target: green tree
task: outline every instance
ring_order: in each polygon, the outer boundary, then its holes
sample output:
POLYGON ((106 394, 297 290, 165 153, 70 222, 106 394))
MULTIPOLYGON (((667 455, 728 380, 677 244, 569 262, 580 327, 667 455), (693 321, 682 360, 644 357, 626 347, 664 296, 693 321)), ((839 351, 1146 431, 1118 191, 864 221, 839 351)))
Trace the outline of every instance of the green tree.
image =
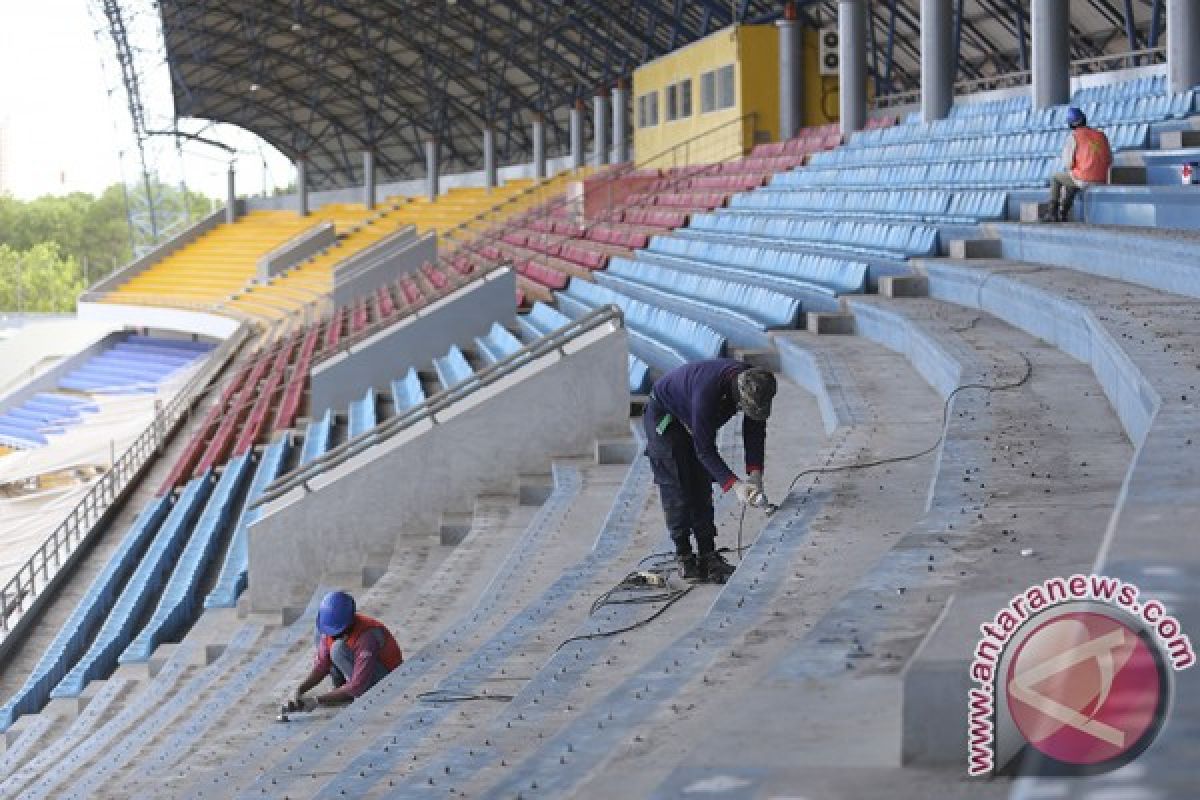
MULTIPOLYGON (((4 264, 12 273, 4 273, 4 285, 0 287, 0 309, 11 310, 17 308, 15 263, 28 264, 28 285, 22 284, 22 289, 47 293, 47 301, 56 311, 73 309, 74 298, 67 304, 61 295, 76 285, 86 287, 131 261, 131 238, 128 220, 128 203, 137 206, 139 193, 144 195, 144 188, 114 184, 98 196, 85 193, 41 197, 31 201, 20 201, 10 196, 0 195, 0 247, 7 247, 4 264), (44 269, 59 269, 63 274, 55 277, 42 273, 44 269)), ((185 219, 174 229, 160 231, 164 237, 171 236, 190 221, 194 222, 210 212, 214 202, 205 196, 156 181, 151 189, 167 215, 185 219)), ((28 310, 36 310, 41 299, 22 295, 22 306, 28 310)))
POLYGON ((68 312, 74 310, 76 298, 85 288, 79 264, 72 258, 61 253, 57 244, 43 241, 22 252, 6 244, 0 245, 0 310, 32 312, 68 312))

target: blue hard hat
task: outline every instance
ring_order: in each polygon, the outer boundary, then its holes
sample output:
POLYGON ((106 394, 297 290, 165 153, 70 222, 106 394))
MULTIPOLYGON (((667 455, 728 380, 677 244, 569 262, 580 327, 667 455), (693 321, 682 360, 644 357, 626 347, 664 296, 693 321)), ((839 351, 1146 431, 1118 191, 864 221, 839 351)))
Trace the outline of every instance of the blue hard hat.
POLYGON ((1086 116, 1082 110, 1076 107, 1070 107, 1067 112, 1066 120, 1069 127, 1075 127, 1087 124, 1086 116))
POLYGON ((352 596, 342 591, 334 591, 327 594, 321 602, 317 616, 317 628, 320 633, 330 636, 336 636, 346 630, 353 623, 356 612, 356 604, 352 596))

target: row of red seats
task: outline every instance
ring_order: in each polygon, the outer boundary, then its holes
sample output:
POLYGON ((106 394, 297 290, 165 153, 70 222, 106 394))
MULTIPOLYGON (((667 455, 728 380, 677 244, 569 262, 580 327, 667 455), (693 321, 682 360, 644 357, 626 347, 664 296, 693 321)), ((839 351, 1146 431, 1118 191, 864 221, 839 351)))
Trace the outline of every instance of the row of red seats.
POLYGON ((272 426, 274 432, 285 430, 294 425, 308 380, 310 367, 320 340, 321 324, 311 325, 305 335, 297 361, 292 373, 272 426))
POLYGON ((234 446, 233 457, 242 456, 257 443, 267 423, 268 412, 276 402, 276 394, 280 389, 299 336, 297 331, 291 335, 279 352, 271 366, 263 386, 257 390, 257 396, 234 446))

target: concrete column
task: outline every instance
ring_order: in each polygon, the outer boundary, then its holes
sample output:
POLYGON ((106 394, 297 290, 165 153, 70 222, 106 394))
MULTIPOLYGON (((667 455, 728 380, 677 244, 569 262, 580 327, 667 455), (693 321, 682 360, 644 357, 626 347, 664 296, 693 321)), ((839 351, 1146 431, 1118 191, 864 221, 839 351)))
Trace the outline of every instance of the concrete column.
POLYGON ((927 123, 946 118, 953 103, 954 76, 957 68, 954 33, 952 0, 921 0, 920 12, 921 86, 921 100, 922 120, 927 123))
POLYGON ((1200 84, 1200 0, 1167 0, 1166 5, 1166 48, 1169 92, 1182 92, 1200 84))
POLYGON ((629 159, 629 127, 628 123, 629 93, 628 86, 624 79, 618 79, 612 91, 612 113, 614 154, 612 163, 626 163, 629 159))
POLYGON ((439 194, 439 147, 436 139, 431 138, 425 140, 426 169, 427 173, 427 194, 430 201, 435 201, 439 194))
POLYGON ((570 113, 570 149, 572 169, 579 169, 585 165, 584 126, 585 104, 582 99, 576 99, 570 113))
POLYGON ((803 124, 802 28, 796 17, 795 2, 789 2, 784 6, 784 18, 777 21, 779 50, 779 140, 786 140, 795 136, 803 124))
POLYGON ((1032 99, 1035 110, 1070 102, 1069 5, 1059 0, 1033 0, 1031 12, 1032 60, 1032 99))
POLYGON ((227 186, 225 216, 226 223, 232 223, 236 221, 237 217, 237 201, 235 181, 235 170, 231 163, 227 173, 227 186))
POLYGON ((864 127, 866 119, 866 58, 867 48, 865 6, 864 0, 839 0, 838 15, 840 45, 839 49, 840 71, 839 81, 840 125, 841 131, 845 136, 864 127))
POLYGON ((538 180, 545 179, 547 171, 545 145, 545 118, 540 112, 533 115, 532 126, 532 138, 534 173, 538 180))
POLYGON ((485 181, 486 186, 489 190, 498 187, 498 176, 495 147, 495 133, 490 124, 483 128, 483 150, 485 181))
POLYGON ((373 151, 365 150, 363 153, 363 169, 364 173, 363 196, 363 203, 366 208, 370 210, 375 208, 377 200, 376 195, 376 181, 375 158, 373 151))
POLYGON ((593 99, 593 110, 594 118, 593 122, 594 142, 593 164, 598 167, 606 165, 609 160, 609 150, 608 135, 609 131, 608 108, 608 98, 603 89, 598 89, 593 99))
POLYGON ((300 216, 307 216, 309 212, 307 177, 306 175, 307 169, 306 159, 302 156, 295 162, 296 174, 297 198, 297 211, 300 216))

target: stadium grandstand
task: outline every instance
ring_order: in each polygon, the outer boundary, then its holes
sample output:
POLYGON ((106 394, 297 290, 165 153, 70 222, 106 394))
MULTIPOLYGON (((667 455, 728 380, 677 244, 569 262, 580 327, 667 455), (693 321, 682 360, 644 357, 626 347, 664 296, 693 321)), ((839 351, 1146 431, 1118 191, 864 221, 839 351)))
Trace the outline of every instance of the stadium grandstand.
MULTIPOLYGON (((967 798, 1196 798, 1200 689, 1191 635, 1200 635, 1200 417, 1200 0, 687 0, 283 3, 158 0, 175 116, 242 127, 293 161, 294 187, 280 196, 243 196, 232 166, 222 206, 84 291, 75 317, 4 329, 0 358, 0 798, 967 798)), ((122 2, 103 3, 115 26, 122 2)))

